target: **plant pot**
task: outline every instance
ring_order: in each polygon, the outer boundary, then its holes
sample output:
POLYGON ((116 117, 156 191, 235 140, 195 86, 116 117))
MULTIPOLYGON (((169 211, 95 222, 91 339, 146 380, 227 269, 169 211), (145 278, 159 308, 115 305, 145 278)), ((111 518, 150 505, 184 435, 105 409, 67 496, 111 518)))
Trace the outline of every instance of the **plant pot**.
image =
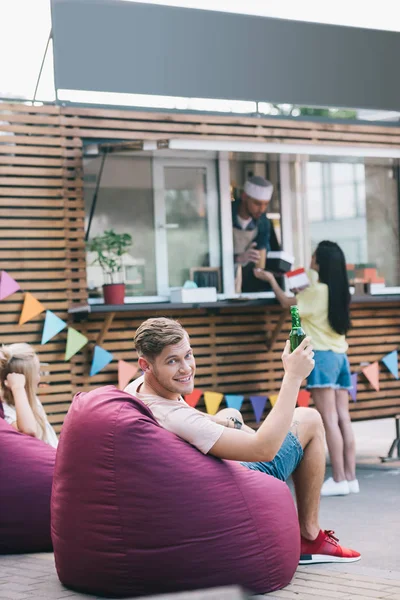
POLYGON ((117 305, 124 304, 125 292, 125 283, 119 283, 117 284, 104 284, 103 289, 104 303, 108 305, 117 305))

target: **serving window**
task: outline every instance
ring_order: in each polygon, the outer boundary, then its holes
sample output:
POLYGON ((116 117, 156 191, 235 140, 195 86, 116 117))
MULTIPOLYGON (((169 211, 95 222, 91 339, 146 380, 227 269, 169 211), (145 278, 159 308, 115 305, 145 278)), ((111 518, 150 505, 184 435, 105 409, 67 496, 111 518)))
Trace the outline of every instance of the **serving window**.
MULTIPOLYGON (((84 162, 86 227, 93 212, 88 239, 110 229, 132 235, 133 245, 124 257, 121 277, 126 283, 126 301, 142 301, 169 300, 171 290, 191 281, 200 287, 216 287, 220 299, 243 294, 252 297, 272 295, 267 283, 246 293, 236 285, 231 204, 240 198, 246 181, 251 176, 260 176, 272 182, 274 189, 266 214, 271 224, 271 251, 282 251, 293 258, 292 267, 309 266, 312 253, 318 243, 325 239, 336 241, 345 252, 350 278, 354 282, 363 280, 365 272, 373 294, 400 287, 399 208, 399 167, 397 159, 352 157, 269 154, 257 152, 223 152, 166 151, 111 153, 105 157, 102 171, 103 156, 86 157, 84 162), (92 206, 97 186, 97 201, 92 206)), ((93 265, 94 256, 88 252, 87 270, 89 295, 93 302, 101 302, 104 277, 99 266, 93 265)))

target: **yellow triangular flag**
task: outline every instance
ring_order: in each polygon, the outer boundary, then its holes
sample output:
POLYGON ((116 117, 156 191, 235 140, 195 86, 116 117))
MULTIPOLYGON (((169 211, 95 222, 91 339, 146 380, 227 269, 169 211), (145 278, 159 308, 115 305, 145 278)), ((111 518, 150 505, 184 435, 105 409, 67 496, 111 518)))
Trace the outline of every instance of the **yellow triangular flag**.
POLYGON ((19 325, 23 324, 37 316, 45 310, 45 308, 31 293, 27 292, 25 295, 24 302, 22 310, 19 321, 19 325))
POLYGON ((270 403, 273 408, 278 398, 278 394, 273 394, 268 397, 270 403))
POLYGON ((207 412, 212 415, 215 415, 219 408, 221 402, 223 398, 223 394, 216 392, 204 392, 204 399, 207 412))

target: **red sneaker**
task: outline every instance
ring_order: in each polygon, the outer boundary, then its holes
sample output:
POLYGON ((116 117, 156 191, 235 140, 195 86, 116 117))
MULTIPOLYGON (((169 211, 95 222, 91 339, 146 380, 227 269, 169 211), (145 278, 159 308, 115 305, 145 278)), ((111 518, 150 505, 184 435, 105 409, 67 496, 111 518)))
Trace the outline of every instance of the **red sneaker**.
POLYGON ((360 560, 361 556, 357 551, 345 548, 339 545, 338 540, 334 535, 333 531, 327 530, 323 531, 321 530, 315 540, 311 541, 301 537, 301 555, 299 564, 312 564, 319 563, 342 562, 354 562, 360 560))

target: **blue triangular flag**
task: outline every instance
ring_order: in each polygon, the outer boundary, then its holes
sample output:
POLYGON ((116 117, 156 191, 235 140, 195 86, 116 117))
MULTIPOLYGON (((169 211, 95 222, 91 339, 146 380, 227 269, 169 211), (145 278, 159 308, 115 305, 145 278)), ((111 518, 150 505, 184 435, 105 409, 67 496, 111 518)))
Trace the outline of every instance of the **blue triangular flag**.
POLYGON ((357 383, 358 375, 357 373, 353 373, 352 375, 351 373, 351 381, 352 387, 349 391, 349 393, 353 401, 356 402, 357 396, 357 383))
POLYGON ((52 338, 63 330, 68 324, 61 319, 51 311, 47 309, 44 323, 42 335, 42 339, 41 344, 45 344, 52 338))
POLYGON ((396 379, 399 379, 398 362, 398 352, 399 351, 395 350, 385 356, 382 360, 382 361, 385 365, 387 368, 396 379))
POLYGON ((225 395, 225 397, 226 403, 229 408, 233 408, 239 410, 240 412, 244 397, 245 396, 239 395, 225 395))
POLYGON ((250 396, 250 400, 252 404, 257 424, 261 419, 267 400, 267 396, 250 396))
POLYGON ((94 349, 94 353, 91 367, 90 372, 90 377, 96 374, 100 371, 106 366, 113 360, 113 355, 99 346, 96 345, 94 349))

